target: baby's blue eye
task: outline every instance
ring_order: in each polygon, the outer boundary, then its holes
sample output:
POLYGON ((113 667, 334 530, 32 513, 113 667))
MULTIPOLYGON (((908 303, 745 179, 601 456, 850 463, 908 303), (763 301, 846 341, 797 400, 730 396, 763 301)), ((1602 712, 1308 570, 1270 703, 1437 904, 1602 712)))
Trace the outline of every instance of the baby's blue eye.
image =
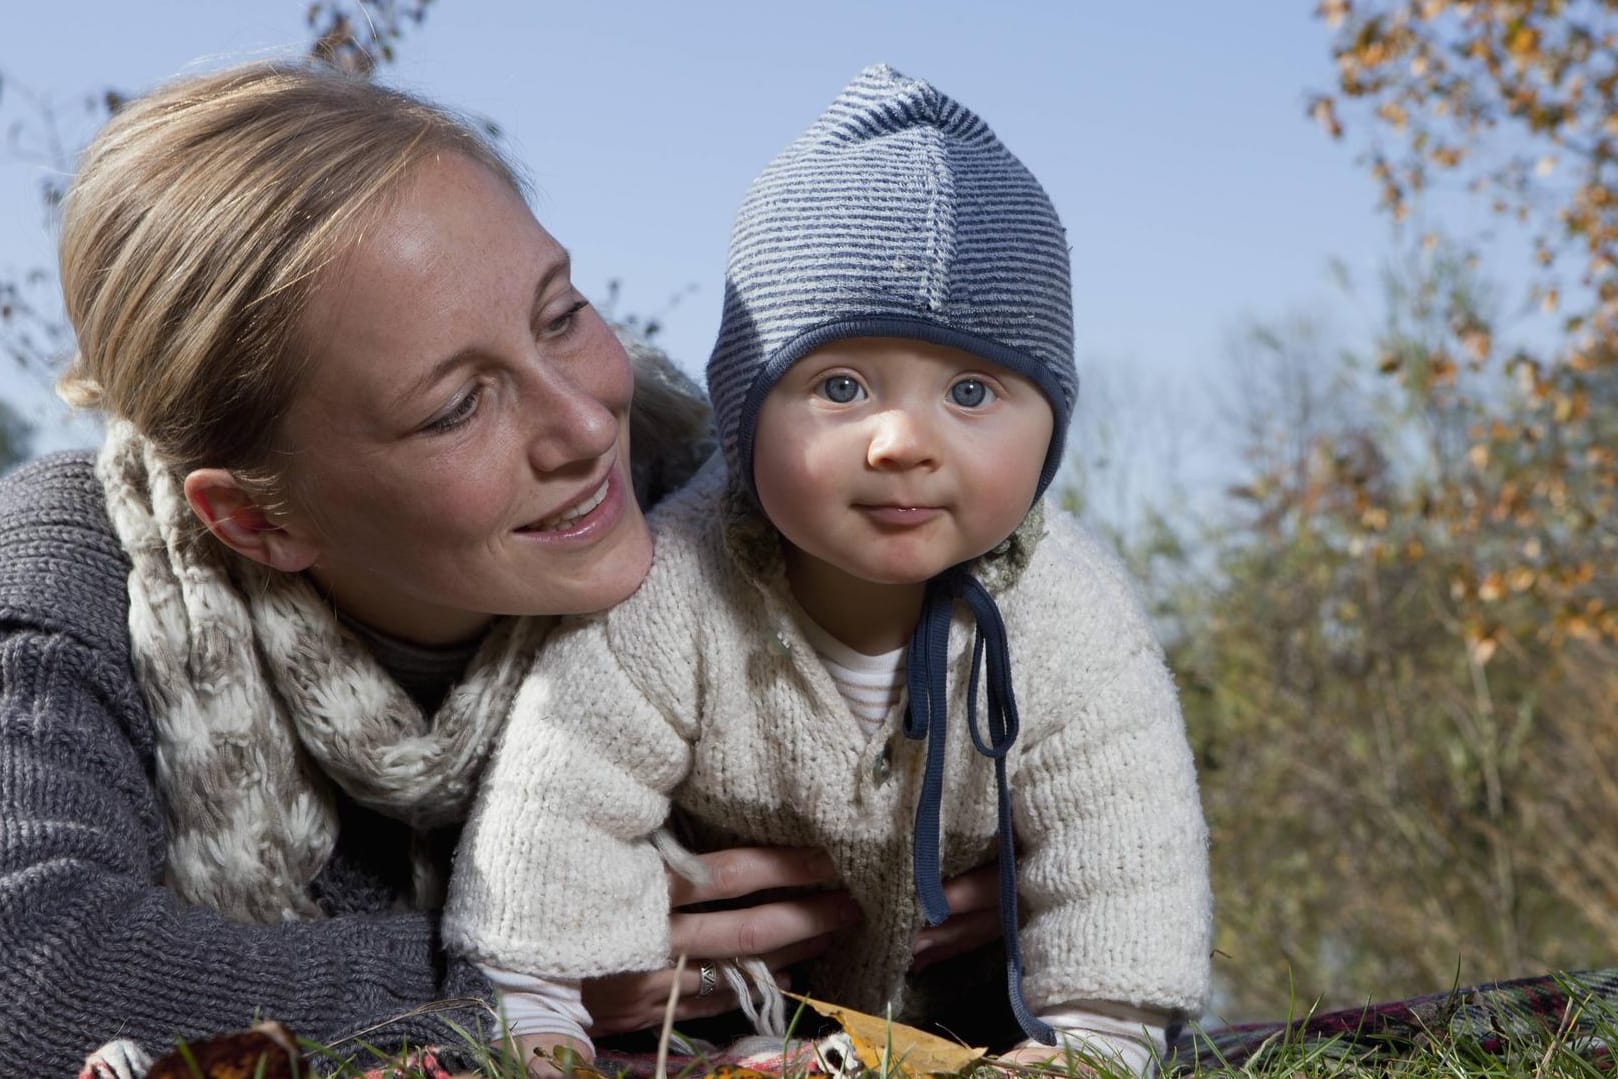
POLYGON ((966 408, 979 408, 993 398, 993 393, 985 383, 976 379, 963 379, 951 386, 949 391, 951 400, 956 404, 966 408))
POLYGON ((821 395, 835 403, 850 403, 862 395, 864 391, 857 380, 847 375, 830 376, 822 382, 819 388, 821 395))

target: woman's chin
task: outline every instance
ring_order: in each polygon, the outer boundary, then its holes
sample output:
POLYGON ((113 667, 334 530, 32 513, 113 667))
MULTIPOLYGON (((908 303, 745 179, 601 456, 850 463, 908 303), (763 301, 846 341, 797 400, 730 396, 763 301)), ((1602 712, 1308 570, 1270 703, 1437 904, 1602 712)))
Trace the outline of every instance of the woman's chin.
POLYGON ((570 595, 559 597, 553 605, 556 609, 525 612, 535 614, 580 615, 596 613, 607 610, 630 597, 644 580, 651 566, 653 547, 651 538, 637 512, 635 528, 628 528, 629 522, 624 522, 628 532, 608 551, 597 550, 596 556, 587 568, 586 579, 575 578, 570 595))

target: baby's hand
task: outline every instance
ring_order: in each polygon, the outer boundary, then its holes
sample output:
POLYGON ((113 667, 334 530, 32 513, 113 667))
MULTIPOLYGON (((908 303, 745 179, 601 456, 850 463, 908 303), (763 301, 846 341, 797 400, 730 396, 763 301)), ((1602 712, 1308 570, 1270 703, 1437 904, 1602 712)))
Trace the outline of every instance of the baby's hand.
POLYGON ((527 1075, 534 1079, 550 1079, 554 1077, 572 1075, 576 1069, 588 1069, 593 1063, 593 1050, 589 1043, 565 1035, 549 1034, 523 1035, 512 1040, 519 1059, 525 1063, 527 1075))

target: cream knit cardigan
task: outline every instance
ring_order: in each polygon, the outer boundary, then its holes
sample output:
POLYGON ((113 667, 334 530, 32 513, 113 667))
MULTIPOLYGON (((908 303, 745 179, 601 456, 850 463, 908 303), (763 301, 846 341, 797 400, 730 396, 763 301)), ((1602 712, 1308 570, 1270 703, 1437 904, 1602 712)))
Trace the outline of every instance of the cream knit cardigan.
MULTIPOLYGON (((776 553, 745 569, 735 561, 735 514, 725 514, 723 468, 713 463, 655 513, 656 551, 650 574, 635 595, 608 613, 566 622, 554 632, 521 690, 456 857, 444 927, 448 946, 486 965, 549 977, 580 977, 667 966, 669 897, 663 862, 650 840, 676 803, 695 824, 702 842, 819 846, 828 850, 865 916, 811 972, 811 994, 869 1012, 904 1016, 912 934, 921 923, 912 876, 911 834, 926 747, 901 735, 902 700, 875 737, 866 737, 798 627, 802 612, 790 596, 776 553)), ((1122 567, 1069 517, 1051 508, 1020 579, 996 596, 1006 623, 1022 731, 1009 760, 1016 829, 1026 1000, 1036 1013, 1075 1000, 1116 1001, 1198 1015, 1209 991, 1210 914, 1205 828, 1175 692, 1149 624, 1122 567)), ((971 747, 962 700, 971 645, 969 616, 959 612, 951 634, 950 710, 941 863, 947 877, 994 857, 997 811, 992 764, 971 747)))

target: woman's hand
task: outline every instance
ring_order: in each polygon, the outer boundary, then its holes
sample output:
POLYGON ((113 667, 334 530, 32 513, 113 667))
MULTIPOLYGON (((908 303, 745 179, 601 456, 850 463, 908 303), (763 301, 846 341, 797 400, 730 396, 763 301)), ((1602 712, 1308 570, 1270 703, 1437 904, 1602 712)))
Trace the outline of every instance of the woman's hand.
MULTIPOLYGON (((830 933, 860 921, 860 909, 844 890, 832 890, 723 911, 689 911, 681 908, 711 901, 735 899, 765 891, 830 885, 837 882, 835 868, 825 852, 794 848, 737 848, 698 856, 708 870, 709 882, 700 886, 671 874, 671 952, 687 955, 675 1017, 677 1022, 722 1014, 739 1006, 735 994, 723 980, 706 996, 699 996, 703 961, 757 956, 763 959, 784 985, 786 967, 822 953, 830 943, 830 933)), ((673 969, 590 978, 582 984, 583 1001, 593 1020, 589 1032, 593 1039, 661 1025, 674 976, 673 969)))
POLYGON ((1000 938, 1002 933, 998 903, 999 899, 998 862, 991 863, 952 878, 944 883, 943 891, 952 915, 941 925, 923 928, 914 939, 911 971, 916 972, 936 963, 973 950, 1000 938))

